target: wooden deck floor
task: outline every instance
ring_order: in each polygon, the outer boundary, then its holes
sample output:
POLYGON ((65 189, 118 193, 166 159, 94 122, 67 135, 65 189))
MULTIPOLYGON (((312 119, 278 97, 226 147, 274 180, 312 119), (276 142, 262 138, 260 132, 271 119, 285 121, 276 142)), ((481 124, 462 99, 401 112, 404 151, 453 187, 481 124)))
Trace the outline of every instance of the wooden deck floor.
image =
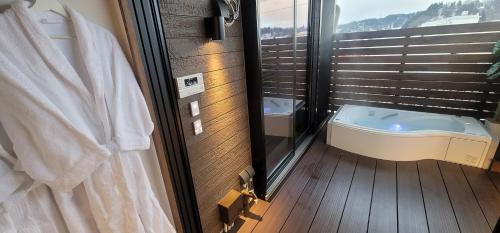
POLYGON ((456 232, 466 233, 473 232, 492 232, 500 215, 500 174, 496 173, 489 174, 483 170, 451 163, 427 160, 415 162, 397 162, 378 160, 357 155, 326 145, 324 133, 319 135, 313 144, 296 166, 270 203, 261 201, 251 209, 255 216, 244 219, 244 223, 238 228, 238 232, 272 233, 277 232, 341 232, 398 233, 428 232, 433 233, 456 232), (261 221, 257 216, 262 216, 261 221))

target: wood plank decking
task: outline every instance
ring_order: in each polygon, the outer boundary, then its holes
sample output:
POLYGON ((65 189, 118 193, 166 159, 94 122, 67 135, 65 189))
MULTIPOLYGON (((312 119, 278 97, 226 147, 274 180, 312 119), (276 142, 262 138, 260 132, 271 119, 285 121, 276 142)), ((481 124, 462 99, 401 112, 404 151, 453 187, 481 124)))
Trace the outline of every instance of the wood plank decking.
POLYGON ((261 220, 256 216, 245 218, 243 224, 234 231, 243 232, 270 233, 277 232, 328 232, 411 233, 472 232, 482 233, 491 232, 500 217, 500 174, 494 173, 488 174, 485 170, 445 162, 429 160, 414 162, 397 162, 378 160, 354 154, 326 145, 324 132, 317 137, 313 144, 296 166, 270 203, 262 201, 252 208, 255 215, 263 216, 261 220))

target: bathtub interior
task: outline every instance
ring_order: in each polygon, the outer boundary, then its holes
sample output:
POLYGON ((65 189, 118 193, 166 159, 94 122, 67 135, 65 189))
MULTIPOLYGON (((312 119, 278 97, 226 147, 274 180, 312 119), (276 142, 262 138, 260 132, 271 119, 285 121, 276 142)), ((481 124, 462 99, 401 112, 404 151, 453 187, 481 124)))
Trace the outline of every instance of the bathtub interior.
MULTIPOLYGON (((278 115, 290 117, 293 113, 293 105, 294 99, 283 98, 269 97, 264 97, 263 102, 263 106, 264 116, 274 115, 278 115)), ((303 101, 301 100, 295 100, 296 106, 296 108, 301 105, 303 101)))
POLYGON ((354 125, 360 127, 392 132, 397 132, 434 131, 442 131, 481 136, 489 138, 489 134, 478 120, 470 117, 464 117, 451 115, 428 113, 391 109, 351 105, 344 105, 334 117, 334 121, 340 123, 354 125))
MULTIPOLYGON (((293 137, 293 99, 270 97, 264 97, 263 105, 264 115, 264 121, 265 135, 268 136, 282 137, 289 138, 293 137)), ((296 109, 298 109, 303 102, 302 100, 295 100, 296 104, 296 109)))
POLYGON ((399 161, 415 161, 423 159, 434 159, 447 161, 485 168, 489 167, 491 152, 492 138, 486 130, 481 122, 471 117, 462 117, 450 115, 418 112, 352 105, 343 105, 328 123, 327 144, 355 153, 380 159, 399 161))

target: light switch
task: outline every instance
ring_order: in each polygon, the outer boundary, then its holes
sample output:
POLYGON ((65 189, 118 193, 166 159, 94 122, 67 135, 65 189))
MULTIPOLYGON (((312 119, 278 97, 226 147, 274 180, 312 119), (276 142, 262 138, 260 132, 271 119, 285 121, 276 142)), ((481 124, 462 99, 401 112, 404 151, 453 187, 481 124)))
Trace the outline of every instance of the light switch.
POLYGON ((193 122, 194 134, 197 135, 201 134, 203 132, 202 123, 200 119, 197 120, 193 122))
POLYGON ((199 115, 200 113, 198 101, 194 101, 190 103, 191 116, 193 117, 199 115))

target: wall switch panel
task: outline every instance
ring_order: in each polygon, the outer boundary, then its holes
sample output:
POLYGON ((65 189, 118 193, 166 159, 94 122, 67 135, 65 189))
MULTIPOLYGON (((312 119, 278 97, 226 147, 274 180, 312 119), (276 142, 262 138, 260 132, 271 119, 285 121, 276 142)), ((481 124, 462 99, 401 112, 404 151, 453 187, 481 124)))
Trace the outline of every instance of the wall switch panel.
POLYGON ((198 101, 194 101, 190 103, 191 116, 194 117, 200 114, 200 111, 198 101))
POLYGON ((205 91, 204 82, 202 73, 196 73, 198 74, 194 74, 186 76, 176 78, 176 82, 178 91, 178 96, 179 98, 183 98, 197 94, 205 91))
POLYGON ((197 135, 201 134, 203 132, 202 123, 200 119, 197 120, 193 122, 194 134, 197 135))

